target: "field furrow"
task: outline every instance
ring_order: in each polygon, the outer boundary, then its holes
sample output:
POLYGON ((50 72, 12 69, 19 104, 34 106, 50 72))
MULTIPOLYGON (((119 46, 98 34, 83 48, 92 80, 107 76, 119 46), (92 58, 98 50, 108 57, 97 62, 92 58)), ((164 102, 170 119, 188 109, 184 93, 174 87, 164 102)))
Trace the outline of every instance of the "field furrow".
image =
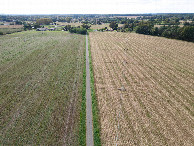
POLYGON ((75 146, 79 144, 80 112, 81 107, 83 78, 84 62, 85 38, 83 35, 73 34, 62 32, 43 32, 27 31, 14 34, 6 35, 0 37, 0 118, 0 145, 75 145, 75 146))
POLYGON ((131 33, 121 33, 111 32, 99 33, 95 32, 90 34, 91 50, 93 63, 97 97, 99 109, 101 126, 101 137, 103 145, 112 145, 114 144, 123 145, 194 145, 194 105, 194 57, 194 44, 182 41, 173 40, 157 37, 148 36, 131 33))

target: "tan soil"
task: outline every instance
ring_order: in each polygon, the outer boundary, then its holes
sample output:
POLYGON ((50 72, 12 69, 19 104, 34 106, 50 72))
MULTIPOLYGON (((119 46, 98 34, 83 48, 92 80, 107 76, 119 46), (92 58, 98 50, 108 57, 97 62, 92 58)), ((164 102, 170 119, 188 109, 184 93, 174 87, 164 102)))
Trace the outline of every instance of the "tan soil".
POLYGON ((132 33, 103 32, 94 32, 90 34, 91 51, 94 69, 96 91, 100 115, 101 129, 101 135, 102 145, 180 145, 194 145, 194 71, 194 43, 163 38, 143 35, 132 33))

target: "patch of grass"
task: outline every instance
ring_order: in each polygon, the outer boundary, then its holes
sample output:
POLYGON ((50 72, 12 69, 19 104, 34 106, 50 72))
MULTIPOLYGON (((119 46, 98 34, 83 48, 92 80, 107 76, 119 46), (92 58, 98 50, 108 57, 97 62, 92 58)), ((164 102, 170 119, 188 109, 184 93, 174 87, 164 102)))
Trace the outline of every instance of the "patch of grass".
POLYGON ((90 69, 91 85, 91 91, 92 101, 92 105, 93 121, 93 126, 94 142, 94 146, 101 146, 100 131, 100 121, 98 113, 99 113, 97 101, 95 90, 94 79, 93 68, 92 61, 91 50, 90 46, 90 42, 88 39, 89 58, 90 69))
POLYGON ((12 33, 24 31, 24 29, 22 28, 0 28, 0 35, 12 34, 12 33))
POLYGON ((82 92, 83 67, 83 55, 85 47, 85 40, 83 35, 73 34, 61 32, 41 32, 25 31, 27 32, 16 33, 9 35, 1 36, 0 43, 0 118, 0 145, 79 145, 79 131, 80 115, 82 92))
POLYGON ((80 123, 79 138, 79 145, 82 146, 86 146, 86 54, 85 54, 86 52, 84 51, 84 64, 83 75, 83 79, 82 94, 82 102, 80 116, 80 123))

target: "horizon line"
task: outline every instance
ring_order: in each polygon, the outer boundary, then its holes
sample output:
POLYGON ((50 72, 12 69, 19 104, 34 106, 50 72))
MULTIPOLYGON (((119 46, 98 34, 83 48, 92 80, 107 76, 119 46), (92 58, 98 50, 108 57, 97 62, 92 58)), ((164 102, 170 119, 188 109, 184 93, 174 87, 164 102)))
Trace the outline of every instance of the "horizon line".
POLYGON ((46 13, 38 14, 40 13, 26 14, 14 14, 0 13, 0 15, 134 15, 149 14, 194 14, 194 13, 182 13, 178 12, 170 13, 166 12, 168 13, 85 13, 87 14, 81 13, 76 13, 78 14, 74 13, 70 13, 68 14, 63 13, 65 14, 60 13, 56 14, 58 13, 52 13, 44 14, 46 13))

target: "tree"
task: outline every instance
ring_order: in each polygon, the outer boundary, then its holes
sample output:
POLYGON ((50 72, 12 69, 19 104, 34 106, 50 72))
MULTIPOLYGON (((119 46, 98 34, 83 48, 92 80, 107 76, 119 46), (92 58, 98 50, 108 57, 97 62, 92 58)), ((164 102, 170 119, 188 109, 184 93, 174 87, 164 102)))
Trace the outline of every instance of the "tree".
POLYGON ((65 31, 69 31, 71 29, 71 25, 66 25, 64 28, 65 31))
POLYGON ((136 29, 136 33, 144 34, 149 35, 151 35, 152 34, 153 26, 149 24, 144 23, 140 23, 138 27, 136 29))
POLYGON ((119 25, 115 22, 111 22, 109 26, 111 28, 114 30, 117 30, 118 26, 119 25))
POLYGON ((18 20, 16 21, 16 25, 22 25, 22 22, 18 20))
POLYGON ((41 19, 37 19, 36 22, 38 25, 48 25, 53 22, 52 19, 48 18, 39 18, 41 19))
POLYGON ((83 28, 79 28, 73 27, 68 31, 71 33, 76 33, 85 35, 87 31, 87 29, 83 28))
POLYGON ((83 28, 88 29, 92 26, 91 25, 83 23, 82 26, 83 28))
POLYGON ((156 26, 153 30, 152 35, 157 36, 159 36, 159 28, 157 27, 156 26))
POLYGON ((193 41, 194 43, 194 26, 185 26, 181 28, 179 28, 179 39, 180 39, 188 41, 193 41))
POLYGON ((26 31, 27 30, 31 30, 32 28, 31 24, 27 23, 24 23, 24 30, 26 31))
POLYGON ((67 23, 70 23, 72 19, 71 17, 66 17, 65 20, 67 23))
POLYGON ((40 28, 40 25, 35 23, 34 26, 33 24, 34 29, 40 28))
POLYGON ((179 34, 178 29, 180 27, 176 26, 171 26, 173 27, 169 26, 168 28, 163 31, 162 36, 165 37, 169 38, 178 39, 179 38, 179 34))

